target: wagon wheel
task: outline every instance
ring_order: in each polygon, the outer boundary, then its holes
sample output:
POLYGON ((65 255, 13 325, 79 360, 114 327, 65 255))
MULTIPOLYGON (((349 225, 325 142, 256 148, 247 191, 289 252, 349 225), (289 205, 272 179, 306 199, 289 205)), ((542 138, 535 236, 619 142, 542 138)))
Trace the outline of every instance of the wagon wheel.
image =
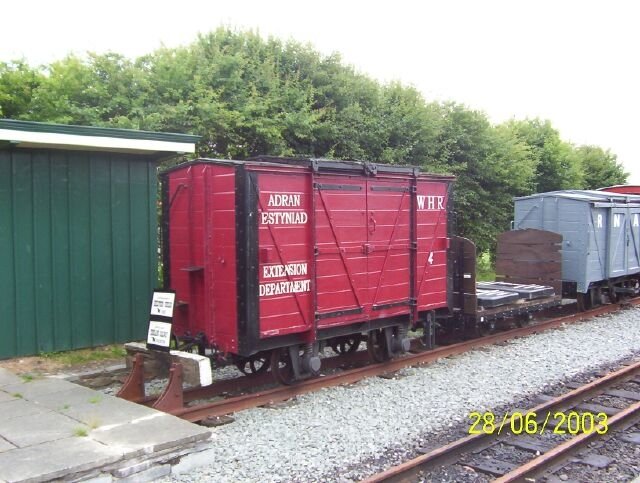
POLYGON ((293 369, 293 363, 292 363, 288 348, 280 348, 272 350, 271 354, 270 363, 271 371, 276 381, 277 382, 284 385, 292 385, 295 381, 295 377, 293 369))
POLYGON ((526 313, 524 314, 520 314, 516 316, 515 323, 516 327, 520 328, 524 327, 528 325, 532 319, 532 315, 530 313, 526 313))
POLYGON ((184 343, 182 346, 179 346, 179 350, 185 352, 196 354, 203 356, 205 355, 205 346, 204 341, 200 339, 195 340, 184 343))
POLYGON ((488 336, 494 333, 494 327, 490 324, 486 322, 477 322, 475 328, 475 336, 479 338, 488 336))
POLYGON ((204 356, 206 355, 205 350, 205 343, 203 338, 199 337, 192 340, 188 340, 187 342, 182 341, 179 339, 172 333, 171 337, 170 346, 170 350, 178 350, 183 352, 187 352, 204 356))
POLYGON ((339 338, 332 341, 330 345, 332 350, 339 355, 349 354, 353 353, 357 351, 363 338, 360 333, 348 336, 339 338))
POLYGON ((618 294, 617 294, 615 290, 615 285, 609 281, 608 286, 608 292, 610 301, 612 304, 618 302, 620 298, 618 294))
POLYGON ((383 362, 389 359, 389 355, 387 349, 387 343, 384 331, 384 329, 375 329, 368 332, 367 347, 368 352, 372 360, 376 362, 383 362))
POLYGON ((578 311, 583 312, 592 308, 591 300, 591 296, 589 292, 585 293, 587 294, 579 293, 577 295, 577 303, 578 311))
POLYGON ((169 346, 170 350, 178 350, 179 344, 179 342, 177 337, 172 331, 170 338, 170 344, 169 346))
POLYGON ((270 365, 270 355, 262 353, 259 353, 254 355, 247 358, 244 358, 236 362, 236 366, 243 374, 248 376, 263 373, 267 371, 270 365))

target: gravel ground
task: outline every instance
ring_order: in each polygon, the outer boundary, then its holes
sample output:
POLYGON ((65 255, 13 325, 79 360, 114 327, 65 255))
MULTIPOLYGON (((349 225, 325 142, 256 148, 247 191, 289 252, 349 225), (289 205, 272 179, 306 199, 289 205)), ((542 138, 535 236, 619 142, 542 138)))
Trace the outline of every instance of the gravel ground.
POLYGON ((257 408, 236 414, 234 423, 213 429, 212 447, 216 448, 216 455, 209 464, 186 475, 173 476, 173 481, 351 481, 373 473, 414 452, 415 448, 432 444, 443 432, 468 425, 467 415, 472 411, 484 411, 513 403, 550 389, 577 374, 605 366, 630 355, 640 353, 640 309, 630 309, 615 315, 524 338, 499 346, 494 346, 440 361, 429 366, 401 370, 397 379, 371 378, 349 386, 326 389, 300 397, 293 404, 280 406, 276 409, 257 408))

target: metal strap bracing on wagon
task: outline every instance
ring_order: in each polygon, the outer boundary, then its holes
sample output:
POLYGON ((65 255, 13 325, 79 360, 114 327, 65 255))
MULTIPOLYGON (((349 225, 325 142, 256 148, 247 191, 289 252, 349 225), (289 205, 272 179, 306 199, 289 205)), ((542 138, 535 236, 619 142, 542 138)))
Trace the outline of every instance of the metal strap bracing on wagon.
POLYGON ((193 205, 193 199, 194 173, 193 166, 189 166, 186 173, 188 177, 189 181, 189 186, 192 188, 188 191, 187 204, 188 202, 187 214, 188 226, 187 224, 188 231, 189 241, 190 239, 189 248, 189 266, 194 266, 195 252, 195 246, 193 242, 194 238, 194 234, 193 205))
MULTIPOLYGON (((277 242, 272 228, 270 224, 267 224, 267 229, 270 235, 277 254, 280 260, 283 265, 288 265, 284 258, 279 244, 277 242)), ((264 207, 259 195, 259 191, 253 176, 248 176, 251 182, 251 186, 256 194, 256 196, 259 207, 262 212, 268 211, 264 207)), ((299 312, 305 325, 308 325, 308 322, 301 304, 299 298, 298 292, 293 291, 292 293, 294 297, 295 302, 299 312)), ((285 275, 288 281, 292 281, 291 279, 291 275, 285 272, 285 275)))
MULTIPOLYGON (((393 228, 389 238, 389 241, 386 248, 386 252, 382 267, 379 273, 378 282, 376 287, 376 291, 372 300, 373 309, 382 309, 381 305, 374 304, 377 300, 381 285, 382 279, 391 250, 391 246, 402 210, 403 203, 408 189, 403 189, 401 198, 397 209, 393 228)), ((379 187, 372 186, 371 188, 372 192, 376 188, 395 188, 393 191, 399 191, 398 187, 379 187)), ((390 307, 390 304, 382 304, 386 307, 390 307)), ((383 191, 392 191, 391 189, 383 191)), ((404 306, 405 301, 402 302, 404 306)))
POLYGON ((323 313, 316 313, 316 319, 319 320, 336 317, 343 316, 361 314, 364 310, 360 307, 361 308, 346 309, 323 313))
POLYGON ((182 183, 177 186, 177 187, 170 199, 168 205, 168 209, 170 210, 177 196, 183 189, 187 189, 188 187, 186 184, 182 183))
POLYGON ((371 186, 370 189, 372 191, 378 191, 397 192, 408 192, 410 191, 409 187, 385 186, 371 186))
MULTIPOLYGON (((635 220, 633 215, 638 216, 638 214, 636 211, 635 213, 630 211, 630 215, 629 220, 630 225, 631 245, 632 249, 635 256, 634 259, 636 264, 635 267, 627 267, 630 268, 637 269, 640 264, 640 254, 639 249, 640 241, 638 238, 638 232, 633 229, 635 220), (634 219, 634 221, 631 220, 634 219)), ((631 259, 629 255, 627 258, 628 264, 631 259)))
POLYGON ((361 191, 363 187, 349 184, 336 184, 318 183, 314 183, 314 187, 320 190, 326 190, 349 191, 361 191))
MULTIPOLYGON (((323 209, 327 217, 328 223, 334 238, 342 264, 343 265, 349 281, 349 285, 359 308, 362 309, 362 304, 355 289, 353 279, 347 263, 346 262, 344 255, 340 247, 340 241, 334 226, 332 222, 332 218, 329 212, 326 201, 322 193, 322 190, 318 189, 319 196, 322 202, 323 209)), ((323 314, 316 314, 316 318, 320 317, 323 314)))

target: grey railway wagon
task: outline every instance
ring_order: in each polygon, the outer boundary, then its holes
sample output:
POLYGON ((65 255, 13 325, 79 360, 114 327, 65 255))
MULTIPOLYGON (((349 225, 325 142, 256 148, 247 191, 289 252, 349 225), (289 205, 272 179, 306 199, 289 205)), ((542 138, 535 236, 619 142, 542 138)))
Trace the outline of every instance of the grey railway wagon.
POLYGON ((587 293, 591 284, 639 273, 640 269, 640 196, 619 194, 599 191, 570 190, 544 193, 515 199, 514 229, 522 229, 533 228, 551 231, 563 235, 562 254, 562 277, 564 282, 575 282, 577 293, 587 293))

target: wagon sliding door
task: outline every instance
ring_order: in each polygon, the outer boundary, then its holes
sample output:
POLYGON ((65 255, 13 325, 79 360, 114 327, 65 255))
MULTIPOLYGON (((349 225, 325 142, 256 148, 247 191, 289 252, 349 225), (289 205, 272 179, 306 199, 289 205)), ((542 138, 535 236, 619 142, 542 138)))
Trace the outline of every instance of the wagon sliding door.
POLYGON ((627 261, 627 273, 636 273, 640 271, 640 208, 629 208, 629 229, 627 247, 628 252, 627 261))
POLYGON ((360 179, 343 177, 318 177, 314 187, 316 239, 316 258, 317 324, 318 328, 341 324, 350 320, 362 319, 367 295, 367 267, 366 182, 360 179))
POLYGON ((377 179, 368 181, 367 200, 367 229, 368 243, 366 249, 368 253, 368 300, 371 304, 372 317, 387 316, 410 312, 411 303, 411 213, 412 197, 410 180, 392 180, 377 179))
POLYGON ((619 277, 627 274, 627 253, 628 223, 628 209, 624 208, 612 208, 610 212, 609 223, 609 235, 608 245, 609 249, 608 258, 608 277, 619 277))
MULTIPOLYGON (((251 187, 257 208, 258 243, 257 252, 259 315, 259 329, 261 338, 277 336, 308 331, 313 327, 312 262, 313 253, 310 218, 312 202, 309 190, 309 176, 305 174, 280 172, 267 173, 262 171, 251 172, 251 187)), ((251 243, 251 236, 247 242, 251 243)))
POLYGON ((440 182, 419 182, 417 187, 416 200, 416 288, 417 307, 419 311, 428 310, 446 306, 447 300, 447 251, 448 247, 447 230, 448 224, 447 220, 448 184, 440 182))

